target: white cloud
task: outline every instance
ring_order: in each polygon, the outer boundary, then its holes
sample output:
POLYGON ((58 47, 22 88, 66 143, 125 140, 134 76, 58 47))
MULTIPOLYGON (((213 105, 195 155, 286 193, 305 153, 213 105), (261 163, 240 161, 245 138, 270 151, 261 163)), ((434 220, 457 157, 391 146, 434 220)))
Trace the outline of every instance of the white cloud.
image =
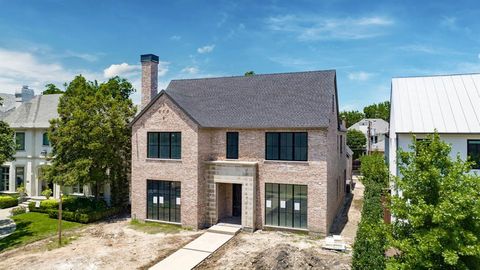
POLYGON ((185 67, 185 68, 181 70, 184 73, 193 74, 197 74, 199 71, 198 67, 190 66, 189 67, 185 67))
POLYGON ((348 78, 351 80, 361 81, 365 81, 371 78, 373 75, 374 74, 362 71, 357 71, 359 72, 352 72, 348 74, 348 78))
POLYGON ((110 78, 116 76, 128 77, 132 75, 138 74, 141 70, 141 66, 139 65, 130 65, 126 63, 122 63, 120 64, 113 64, 109 67, 105 69, 104 70, 104 77, 106 78, 110 78))
POLYGON ((283 15, 268 18, 266 21, 268 28, 274 31, 289 32, 295 34, 300 41, 323 40, 353 40, 370 38, 382 35, 386 33, 385 29, 395 23, 391 18, 378 16, 354 18, 328 18, 316 16, 300 15, 283 15))
POLYGON ((213 43, 212 45, 208 45, 201 47, 197 49, 197 52, 201 54, 208 53, 212 52, 214 50, 215 46, 213 43))
POLYGON ((172 40, 177 41, 181 39, 181 36, 177 35, 174 35, 169 38, 172 40))
POLYGON ((480 59, 480 53, 477 55, 478 59, 480 59))
POLYGON ((92 62, 94 62, 98 60, 98 55, 94 54, 85 53, 81 53, 68 50, 67 50, 64 55, 64 57, 72 57, 81 59, 85 61, 92 62))
POLYGON ((35 54, 28 52, 23 52, 1 48, 0 49, 0 92, 12 93, 23 85, 28 85, 37 90, 37 93, 43 89, 45 84, 49 83, 53 83, 60 87, 64 83, 72 80, 76 75, 81 74, 90 80, 93 80, 100 77, 99 74, 86 70, 75 69, 68 69, 61 64, 56 62, 47 62, 43 61, 35 54))
MULTIPOLYGON (((141 72, 141 65, 131 65, 127 63, 123 63, 119 64, 113 64, 108 67, 109 68, 104 69, 104 77, 106 78, 110 78, 116 76, 118 76, 128 78, 139 76, 141 72)), ((167 73, 168 69, 169 62, 166 62, 160 61, 158 67, 158 71, 159 77, 163 76, 167 73)))

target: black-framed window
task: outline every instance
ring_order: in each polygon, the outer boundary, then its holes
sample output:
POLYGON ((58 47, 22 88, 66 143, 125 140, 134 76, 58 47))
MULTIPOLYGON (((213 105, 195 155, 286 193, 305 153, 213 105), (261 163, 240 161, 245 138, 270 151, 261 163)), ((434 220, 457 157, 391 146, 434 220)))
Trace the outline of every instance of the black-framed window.
POLYGON ((10 168, 5 166, 1 166, 3 167, 0 167, 0 191, 9 191, 9 184, 10 168))
POLYGON ((158 220, 173 222, 181 222, 181 182, 173 181, 147 180, 147 219, 158 220))
POLYGON ((266 132, 265 156, 267 160, 275 160, 298 161, 307 161, 308 157, 308 132, 266 132))
POLYGON ((147 132, 147 139, 148 143, 147 148, 147 157, 150 158, 175 159, 181 159, 181 132, 147 132))
POLYGON ((475 163, 472 167, 472 169, 480 169, 480 140, 467 140, 467 155, 471 161, 475 162, 475 163))
POLYGON ((44 132, 42 136, 42 145, 44 146, 48 146, 50 145, 49 136, 48 138, 48 133, 46 132, 44 132))
POLYGON ((25 175, 25 168, 23 166, 19 166, 15 168, 16 189, 17 188, 21 186, 24 185, 25 175))
POLYGON ((239 133, 237 132, 227 132, 226 135, 226 158, 229 159, 238 159, 238 149, 239 137, 239 133))
POLYGON ((16 150, 20 150, 21 151, 25 150, 25 133, 23 132, 16 132, 15 134, 16 146, 16 150))
POLYGON ((267 225, 297 228, 307 228, 307 185, 299 185, 281 184, 265 183, 265 224, 267 225))

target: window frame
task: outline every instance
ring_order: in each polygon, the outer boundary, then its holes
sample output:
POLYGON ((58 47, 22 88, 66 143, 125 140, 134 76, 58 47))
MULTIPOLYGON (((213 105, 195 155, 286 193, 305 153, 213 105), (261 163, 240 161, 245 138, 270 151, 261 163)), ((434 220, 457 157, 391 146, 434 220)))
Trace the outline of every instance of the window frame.
POLYGON ((26 138, 25 138, 26 136, 25 132, 15 132, 16 151, 24 151, 26 150, 25 141, 26 143, 26 138), (23 138, 22 137, 22 141, 21 143, 17 143, 17 139, 19 134, 22 134, 23 138))
POLYGON ((181 205, 182 197, 181 192, 182 186, 181 181, 159 180, 151 179, 147 179, 146 184, 146 216, 148 220, 157 220, 163 222, 181 224, 181 205), (160 197, 163 197, 163 203, 160 203, 160 197), (179 203, 177 203, 177 198, 179 199, 179 203), (156 196, 156 200, 152 199, 156 196))
POLYGON ((0 182, 2 182, 2 184, 0 187, 0 191, 9 191, 10 185, 9 181, 10 179, 10 167, 8 166, 0 166, 0 182))
POLYGON ((467 139, 467 155, 468 159, 475 162, 475 163, 472 167, 472 169, 477 170, 479 170, 480 168, 480 139, 467 139), (478 144, 472 144, 474 145, 478 145, 478 150, 477 157, 478 155, 478 160, 475 160, 471 159, 470 150, 470 143, 472 142, 478 142, 478 144))
POLYGON ((291 161, 298 161, 303 162, 308 161, 308 132, 265 132, 265 160, 291 161), (300 146, 296 145, 301 141, 297 141, 297 135, 305 135, 305 146, 300 146), (297 158, 296 152, 300 150, 305 150, 305 158, 297 158), (287 156, 291 156, 291 158, 286 158, 285 155, 289 153, 282 153, 282 149, 290 149, 291 153, 287 156), (271 153, 277 157, 273 158, 268 154, 272 147, 274 151, 276 146, 277 153, 271 153), (276 141, 269 143, 269 135, 274 135, 276 141), (288 141, 282 143, 282 137, 284 141, 289 136, 291 145, 286 144, 288 141))
POLYGON ((48 137, 48 132, 44 132, 42 135, 42 146, 50 146, 50 141, 48 137))
POLYGON ((238 159, 239 157, 239 132, 226 132, 226 159, 238 159), (230 140, 233 139, 228 135, 233 135, 233 137, 236 143, 233 144, 230 140))
POLYGON ((264 226, 290 228, 300 230, 308 230, 308 185, 271 183, 265 183, 264 200, 263 204, 264 208, 264 226), (295 210, 295 205, 297 202, 300 206, 300 210, 295 210), (267 201, 270 201, 270 207, 267 207, 267 201), (285 202, 283 209, 281 201, 285 202))
POLYGON ((147 132, 147 158, 152 159, 165 159, 180 160, 182 155, 182 139, 181 132, 147 132), (166 135, 168 138, 168 144, 162 144, 162 138, 166 135), (149 137, 154 135, 156 136, 156 141, 152 144, 149 137), (168 155, 163 155, 162 150, 167 150, 168 155), (151 152, 155 152, 155 154, 151 156, 151 152), (151 147, 156 147, 156 149, 151 149, 151 147), (178 138, 175 137, 177 134, 178 138))

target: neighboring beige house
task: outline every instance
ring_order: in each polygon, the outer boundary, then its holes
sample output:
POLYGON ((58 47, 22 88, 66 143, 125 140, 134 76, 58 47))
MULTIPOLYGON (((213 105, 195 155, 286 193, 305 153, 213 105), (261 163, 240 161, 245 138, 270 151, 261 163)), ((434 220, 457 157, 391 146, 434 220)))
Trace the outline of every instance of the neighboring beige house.
MULTIPOLYGON (((48 95, 34 95, 34 91, 25 86, 14 95, 4 94, 0 94, 4 103, 0 111, 0 119, 8 123, 10 127, 15 130, 16 141, 18 146, 14 161, 4 163, 0 167, 0 193, 16 193, 19 186, 23 185, 26 189, 27 196, 31 198, 42 199, 41 192, 49 187, 53 192, 53 196, 58 198, 59 194, 59 186, 41 180, 41 167, 50 164, 45 158, 52 150, 48 137, 47 131, 50 125, 49 121, 58 117, 57 109, 61 95, 60 94, 48 95)), ((89 187, 82 185, 63 187, 63 193, 77 195, 90 195, 89 187)), ((105 188, 105 196, 108 201, 109 197, 109 189, 105 188)))
POLYGON ((142 71, 142 110, 132 122, 132 218, 176 223, 191 228, 204 228, 220 222, 238 223, 247 231, 268 227, 292 229, 327 234, 344 198, 347 173, 346 168, 345 130, 339 121, 336 75, 335 70, 198 79, 172 80, 166 89, 157 94, 158 55, 141 55, 142 71))
POLYGON ((354 124, 347 129, 350 130, 357 130, 362 132, 366 136, 367 140, 367 147, 366 151, 371 152, 377 151, 384 153, 386 148, 386 144, 388 144, 389 123, 383 119, 379 119, 365 118, 354 124))

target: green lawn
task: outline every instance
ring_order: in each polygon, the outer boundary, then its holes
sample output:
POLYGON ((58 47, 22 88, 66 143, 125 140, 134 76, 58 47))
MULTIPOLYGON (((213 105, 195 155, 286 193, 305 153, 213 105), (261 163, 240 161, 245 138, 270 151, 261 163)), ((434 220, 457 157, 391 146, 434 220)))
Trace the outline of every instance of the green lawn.
POLYGON ((180 226, 180 225, 151 222, 140 222, 137 220, 132 220, 130 224, 131 228, 151 234, 162 233, 177 233, 185 229, 180 226))
MULTIPOLYGON (((24 245, 56 234, 57 232, 58 220, 49 218, 47 214, 31 212, 11 217, 16 223, 16 231, 7 237, 0 240, 0 251, 24 245)), ((83 224, 66 221, 62 221, 62 231, 65 230, 65 231, 84 226, 83 224)))

